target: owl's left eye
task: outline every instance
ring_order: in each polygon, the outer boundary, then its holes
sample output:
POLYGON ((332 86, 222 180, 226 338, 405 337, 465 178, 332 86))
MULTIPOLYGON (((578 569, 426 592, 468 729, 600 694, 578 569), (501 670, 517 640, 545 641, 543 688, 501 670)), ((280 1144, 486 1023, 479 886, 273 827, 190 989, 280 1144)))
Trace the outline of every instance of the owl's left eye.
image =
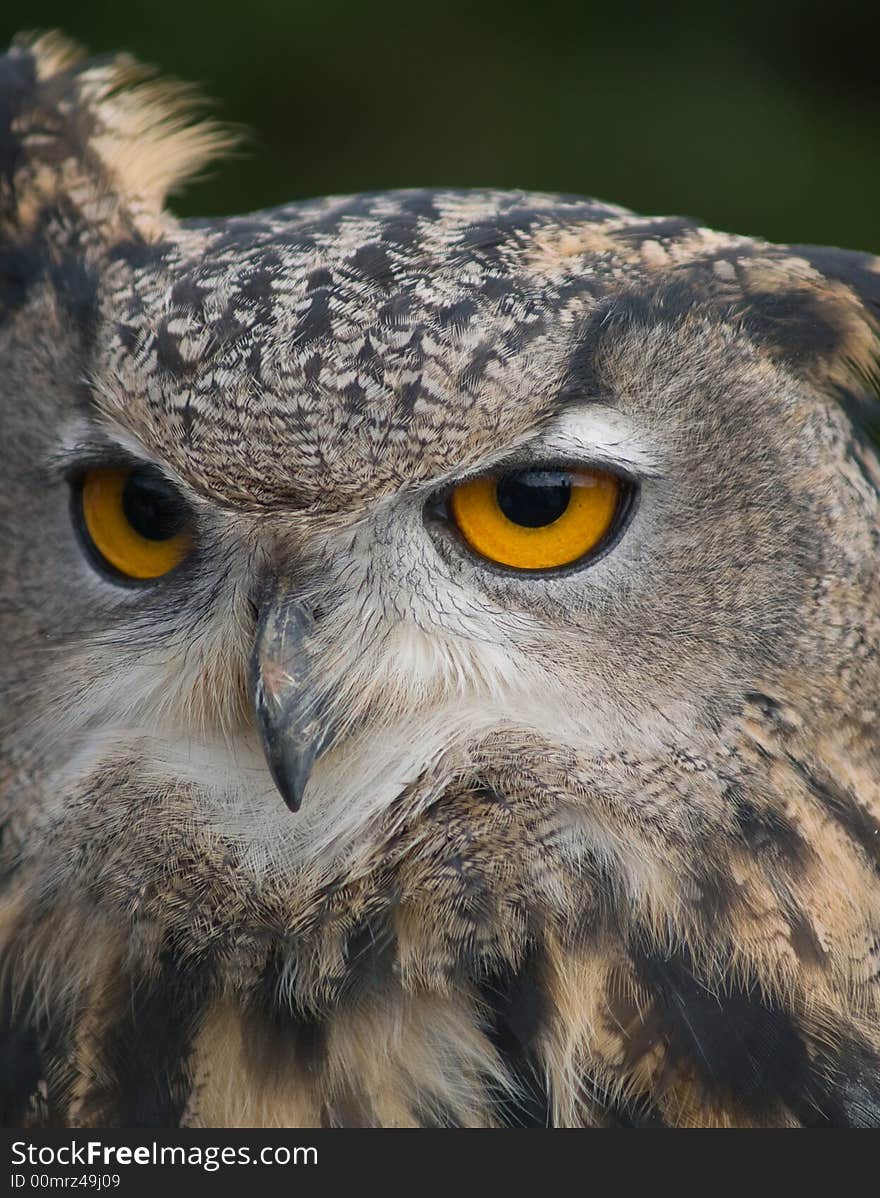
POLYGON ((540 467, 478 477, 455 486, 448 498, 449 514, 470 548, 493 563, 523 571, 553 570, 593 557, 608 541, 619 521, 632 489, 624 479, 608 471, 588 468, 551 469, 540 467))
POLYGON ((184 560, 192 546, 191 513, 177 490, 152 466, 137 466, 130 468, 93 468, 86 471, 79 480, 74 492, 74 517, 90 555, 106 572, 120 580, 149 581, 166 575, 184 560))

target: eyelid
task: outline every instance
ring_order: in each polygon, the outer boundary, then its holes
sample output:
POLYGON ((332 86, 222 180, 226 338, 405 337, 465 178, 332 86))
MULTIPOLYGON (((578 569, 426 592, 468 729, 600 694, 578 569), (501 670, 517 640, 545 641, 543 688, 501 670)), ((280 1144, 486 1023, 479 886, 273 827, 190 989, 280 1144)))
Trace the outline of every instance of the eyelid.
MULTIPOLYGON (((93 469, 130 469, 151 467, 164 474, 161 468, 147 458, 141 457, 114 443, 96 440, 78 442, 58 448, 46 459, 46 466, 51 476, 61 480, 72 481, 82 474, 93 469)), ((171 485, 178 485, 174 479, 169 478, 171 485)))
POLYGON ((101 453, 89 452, 63 464, 63 476, 70 485, 75 486, 79 485, 84 476, 93 471, 100 470, 132 470, 149 465, 149 463, 140 462, 128 455, 117 453, 101 453))
POLYGON ((43 460, 43 467, 51 478, 57 481, 70 480, 83 471, 90 469, 122 469, 153 468, 190 501, 194 498, 185 481, 154 456, 135 438, 122 430, 108 429, 80 417, 70 422, 62 431, 60 439, 43 460))
POLYGON ((637 488, 642 476, 634 474, 621 467, 600 459, 583 457, 576 458, 556 456, 523 456, 521 452, 517 452, 488 468, 476 469, 448 480, 431 491, 428 503, 433 508, 437 500, 446 501, 451 493, 458 487, 477 478, 496 477, 527 470, 572 472, 579 470, 593 470, 616 475, 626 486, 637 488))
POLYGON ((569 439, 543 441, 535 446, 536 457, 527 462, 527 466, 541 465, 546 460, 564 460, 568 469, 575 467, 607 471, 634 482, 662 477, 662 471, 657 463, 645 455, 635 454, 626 457, 621 446, 610 447, 588 446, 574 446, 569 439))
POLYGON ((177 491, 183 503, 194 513, 200 509, 199 499, 175 474, 168 471, 163 464, 130 450, 114 441, 85 438, 59 448, 46 460, 46 467, 52 480, 73 485, 88 471, 99 469, 151 469, 177 491))
POLYGON ((649 450, 641 443, 635 431, 628 428, 622 416, 615 421, 606 418, 578 421, 569 415, 548 424, 513 449, 495 456, 490 456, 468 469, 444 473, 418 486, 418 492, 431 496, 475 478, 535 468, 560 469, 593 469, 613 473, 632 484, 665 477, 660 455, 649 450), (585 426, 582 435, 575 431, 579 423, 585 426))

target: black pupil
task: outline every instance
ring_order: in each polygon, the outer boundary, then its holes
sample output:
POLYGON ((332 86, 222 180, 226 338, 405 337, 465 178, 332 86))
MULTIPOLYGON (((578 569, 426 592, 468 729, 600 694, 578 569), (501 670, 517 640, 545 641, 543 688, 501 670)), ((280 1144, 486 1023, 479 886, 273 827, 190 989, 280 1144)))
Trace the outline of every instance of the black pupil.
POLYGON ((551 524, 565 512, 569 504, 571 492, 571 477, 566 471, 528 470, 505 475, 498 481, 496 495, 500 509, 511 522, 524 527, 536 528, 551 524))
POLYGON ((135 469, 130 474, 123 489, 122 505, 125 516, 133 530, 149 540, 162 541, 169 539, 180 531, 186 519, 184 506, 178 494, 157 472, 149 469, 135 469))

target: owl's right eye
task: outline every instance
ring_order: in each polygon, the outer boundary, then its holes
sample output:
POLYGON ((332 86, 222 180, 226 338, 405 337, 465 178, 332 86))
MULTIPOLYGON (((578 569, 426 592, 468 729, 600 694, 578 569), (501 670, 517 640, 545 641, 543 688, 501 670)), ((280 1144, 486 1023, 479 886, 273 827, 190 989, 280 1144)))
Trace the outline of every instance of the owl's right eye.
POLYGON ((90 468, 82 475, 73 491, 74 518, 87 550, 95 563, 116 580, 150 581, 168 574, 186 558, 192 546, 192 524, 190 511, 177 490, 152 466, 138 466, 126 468, 90 468))

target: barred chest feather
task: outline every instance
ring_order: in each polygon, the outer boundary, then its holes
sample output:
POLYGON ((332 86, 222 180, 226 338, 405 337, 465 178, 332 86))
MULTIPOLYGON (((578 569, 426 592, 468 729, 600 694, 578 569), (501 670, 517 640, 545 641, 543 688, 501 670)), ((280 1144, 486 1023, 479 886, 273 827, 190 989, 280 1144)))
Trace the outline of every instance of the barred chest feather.
POLYGON ((21 877, 4 909, 3 1123, 114 1126, 860 1126, 880 1118, 877 943, 869 934, 873 913, 846 893, 876 893, 878 823, 850 788, 782 745, 769 757, 775 705, 755 695, 751 734, 722 776, 711 763, 673 757, 644 764, 607 761, 604 778, 542 745, 518 744, 507 765, 450 786, 408 827, 389 814, 369 865, 271 900, 246 892, 230 855, 206 862, 205 846, 143 837, 144 873, 127 893, 101 885, 101 901, 84 886, 53 897, 47 879, 21 877), (633 820, 616 787, 623 771, 656 799, 654 818, 633 820), (671 812, 700 796, 703 827, 676 827, 671 812))

